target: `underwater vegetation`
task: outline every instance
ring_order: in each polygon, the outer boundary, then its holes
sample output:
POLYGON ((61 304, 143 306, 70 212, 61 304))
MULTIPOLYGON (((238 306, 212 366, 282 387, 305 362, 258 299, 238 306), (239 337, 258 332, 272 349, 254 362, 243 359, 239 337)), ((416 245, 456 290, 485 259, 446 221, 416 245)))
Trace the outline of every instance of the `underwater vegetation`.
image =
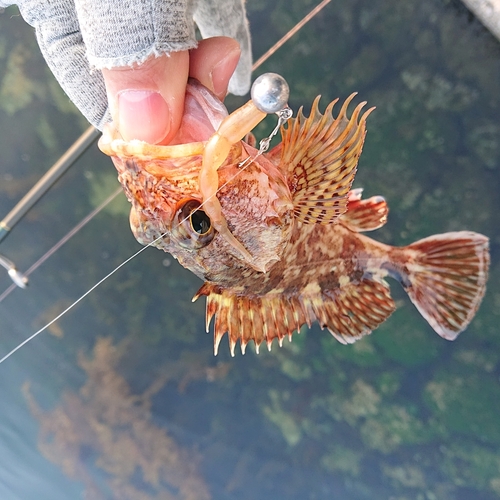
MULTIPOLYGON (((354 92, 378 108, 370 115, 366 140, 354 187, 363 187, 365 196, 384 195, 391 209, 387 224, 374 235, 380 241, 401 246, 434 233, 466 229, 489 235, 492 247, 492 264, 488 290, 476 318, 454 344, 438 338, 396 286, 392 292, 399 309, 375 333, 349 346, 341 346, 316 327, 257 357, 250 351, 231 360, 225 349, 213 360, 211 337, 204 335, 204 304, 189 302, 200 282, 166 255, 149 249, 106 282, 52 332, 38 341, 44 348, 23 351, 26 402, 36 419, 40 451, 90 492, 133 492, 149 498, 188 498, 182 482, 191 477, 197 493, 223 500, 265 498, 309 499, 482 500, 500 499, 500 268, 498 260, 500 237, 500 130, 499 121, 500 44, 456 0, 339 0, 328 7, 259 70, 281 73, 291 86, 291 108, 310 103, 319 92, 325 103, 354 92), (43 366, 43 376, 32 368, 50 353, 59 361, 43 366), (136 451, 150 443, 150 455, 136 451), (133 451, 122 457, 120 446, 133 451), (44 398, 49 385, 51 398, 44 398)), ((6 211, 60 153, 84 129, 76 114, 57 104, 66 102, 41 62, 29 27, 22 38, 14 34, 23 21, 0 16, 0 90, 24 93, 0 112, 2 159, 0 175, 0 206, 6 211), (7 77, 20 79, 16 90, 5 83, 7 77)), ((34 280, 28 300, 17 294, 16 300, 26 304, 26 328, 12 337, 24 336, 58 300, 75 298, 138 248, 129 232, 126 204, 122 198, 58 253, 34 280)), ((50 245, 68 219, 82 217, 114 189, 116 173, 106 157, 91 152, 4 244, 28 265, 42 245, 50 245)), ((304 15, 316 2, 259 0, 248 3, 255 55, 260 55, 304 15)), ((14 302, 0 304, 1 344, 9 334, 4 313, 14 302)), ((254 131, 259 140, 272 126, 266 123, 254 131)), ((228 103, 233 109, 243 101, 231 96, 228 103)))
MULTIPOLYGON (((67 392, 62 395, 62 405, 46 412, 40 408, 30 391, 29 384, 25 384, 24 391, 30 410, 40 423, 39 449, 47 458, 60 466, 68 476, 84 483, 86 498, 93 499, 148 500, 152 499, 207 500, 211 498, 205 483, 198 473, 196 463, 196 453, 180 448, 175 441, 161 426, 155 425, 151 413, 151 399, 173 375, 180 375, 171 369, 160 377, 142 394, 134 394, 124 378, 117 370, 120 357, 120 349, 114 346, 109 339, 97 339, 92 358, 79 356, 78 365, 84 370, 87 380, 77 393, 67 392), (90 471, 100 470, 106 473, 98 480, 90 471)), ((187 370, 187 362, 180 370, 181 374, 187 370)), ((198 367, 198 373, 203 373, 202 367, 198 367)), ((181 382, 182 387, 188 382, 181 382)))

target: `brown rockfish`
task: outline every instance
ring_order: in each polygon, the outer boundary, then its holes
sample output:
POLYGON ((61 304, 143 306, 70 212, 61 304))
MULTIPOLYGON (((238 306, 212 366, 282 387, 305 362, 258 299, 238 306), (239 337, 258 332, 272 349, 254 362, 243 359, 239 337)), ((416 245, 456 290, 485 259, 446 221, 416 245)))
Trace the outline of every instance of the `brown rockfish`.
MULTIPOLYGON (((373 240, 361 233, 379 228, 386 222, 388 210, 386 202, 380 195, 362 200, 361 189, 351 189, 366 132, 366 119, 371 109, 361 115, 364 103, 359 104, 348 118, 347 108, 354 94, 347 99, 335 118, 333 101, 322 115, 318 108, 319 96, 314 102, 308 119, 301 110, 281 128, 282 142, 267 153, 258 155, 251 139, 232 142, 220 167, 215 167, 216 201, 227 229, 226 235, 215 229, 204 203, 208 200, 200 188, 202 163, 208 142, 227 120, 227 110, 218 99, 197 82, 191 82, 187 89, 185 118, 174 144, 167 146, 156 146, 137 141, 123 142, 110 124, 100 142, 101 149, 112 157, 119 174, 119 179, 132 206, 130 220, 133 233, 140 243, 153 245, 170 253, 183 265, 205 281, 195 297, 207 296, 206 329, 215 315, 214 336, 215 353, 224 334, 228 332, 231 354, 239 339, 243 353, 250 339, 254 341, 257 351, 263 341, 270 348, 274 339, 281 341, 305 324, 309 326, 316 321, 342 343, 351 343, 369 333, 390 316, 395 307, 386 278, 391 277, 400 282, 419 311, 440 336, 451 341, 470 323, 484 295, 489 265, 488 237, 469 231, 453 232, 431 236, 405 247, 393 247, 373 240)), ((244 131, 246 125, 244 117, 233 122, 244 131)))

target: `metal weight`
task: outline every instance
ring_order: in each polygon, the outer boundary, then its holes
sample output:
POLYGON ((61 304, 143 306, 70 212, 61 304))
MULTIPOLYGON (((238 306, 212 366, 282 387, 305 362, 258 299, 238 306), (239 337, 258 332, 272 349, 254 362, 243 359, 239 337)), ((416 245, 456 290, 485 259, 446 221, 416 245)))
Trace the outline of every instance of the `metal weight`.
POLYGON ((275 73, 265 73, 256 79, 252 86, 251 93, 252 101, 259 110, 266 113, 276 113, 282 110, 287 104, 289 96, 289 87, 285 79, 281 76, 275 73))

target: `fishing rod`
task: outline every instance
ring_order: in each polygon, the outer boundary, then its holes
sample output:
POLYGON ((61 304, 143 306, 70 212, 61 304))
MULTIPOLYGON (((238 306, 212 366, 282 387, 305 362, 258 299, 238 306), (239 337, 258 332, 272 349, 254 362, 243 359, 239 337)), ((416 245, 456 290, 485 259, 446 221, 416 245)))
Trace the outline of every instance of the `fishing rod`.
MULTIPOLYGON (((100 135, 99 131, 92 126, 87 129, 31 189, 14 207, 0 223, 0 243, 8 236, 13 228, 31 209, 78 159, 97 139, 100 135)), ((9 275, 15 284, 22 288, 26 288, 28 281, 27 275, 21 273, 10 259, 0 254, 0 265, 6 269, 9 275)))
MULTIPOLYGON (((35 204, 50 188, 100 136, 100 132, 92 126, 87 129, 9 213, 0 223, 0 243, 10 232, 14 226, 35 204)), ((0 266, 5 268, 14 283, 0 295, 0 302, 17 287, 26 288, 28 281, 28 276, 40 265, 73 236, 119 194, 121 187, 89 214, 31 266, 24 274, 18 271, 14 263, 0 254, 0 266)), ((291 38, 308 22, 326 6, 332 0, 323 0, 314 8, 252 65, 252 72, 256 69, 272 55, 286 42, 291 38)))
MULTIPOLYGON (((156 240, 141 248, 100 280, 57 316, 19 344, 0 359, 0 364, 2 363, 48 328, 51 325, 58 320, 73 308, 111 276, 133 259, 153 244, 156 240)), ((109 196, 100 206, 95 209, 48 251, 25 273, 28 274, 34 270, 75 234, 121 192, 121 187, 116 192, 109 196)), ((283 45, 284 41, 288 40, 298 30, 297 26, 301 27, 332 0, 324 0, 316 7, 269 50, 265 53, 266 59, 270 56, 283 45)), ((0 295, 0 302, 16 288, 14 284, 0 295)), ((253 70, 265 61, 264 56, 252 66, 253 70)), ((158 239, 163 236, 162 234, 158 239)))

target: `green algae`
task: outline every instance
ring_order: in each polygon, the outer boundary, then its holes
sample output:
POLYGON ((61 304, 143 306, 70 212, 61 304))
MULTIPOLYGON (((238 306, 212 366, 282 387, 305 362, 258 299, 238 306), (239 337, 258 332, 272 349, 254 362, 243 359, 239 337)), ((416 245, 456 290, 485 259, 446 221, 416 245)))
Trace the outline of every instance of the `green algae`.
POLYGON ((290 446, 296 446, 302 438, 303 432, 300 426, 293 417, 286 409, 285 405, 290 399, 290 394, 286 392, 282 393, 275 390, 269 390, 269 396, 270 404, 263 406, 262 411, 269 421, 278 426, 286 443, 290 446))
POLYGON ((423 489, 426 485, 425 475, 421 468, 419 468, 413 465, 399 466, 391 466, 385 463, 382 468, 384 475, 389 478, 396 487, 401 487, 418 488, 423 489))
POLYGON ((479 93, 477 89, 469 87, 466 83, 459 81, 455 83, 451 81, 443 75, 438 73, 432 73, 425 67, 412 66, 406 69, 401 72, 401 78, 412 94, 412 97, 416 99, 423 105, 425 110, 430 111, 441 110, 452 112, 456 111, 461 112, 472 106, 479 99, 479 93))
POLYGON ((467 143, 470 149, 474 152, 477 157, 487 168, 494 169, 499 167, 500 163, 500 126, 494 120, 490 119, 475 124, 470 132, 467 136, 467 143))
POLYGON ((17 44, 11 51, 8 57, 5 70, 0 87, 0 101, 2 109, 10 116, 31 104, 34 98, 44 96, 44 87, 40 85, 26 74, 26 67, 30 54, 28 48, 21 44, 17 44))
POLYGON ((57 134, 55 130, 51 125, 45 116, 42 115, 40 118, 36 128, 37 133, 44 147, 48 150, 56 150, 58 146, 57 134))
POLYGON ((453 478, 455 485, 460 486, 474 486, 480 489, 489 489, 500 496, 500 458, 499 449, 482 447, 470 441, 464 441, 459 445, 456 443, 452 443, 442 449, 443 460, 440 468, 449 476, 453 478))
POLYGON ((387 371, 383 372, 377 377, 376 382, 377 387, 381 394, 385 396, 391 396, 395 395, 401 386, 401 374, 396 371, 387 371))
POLYGON ((282 359, 280 364, 281 370, 284 374, 294 381, 298 381, 310 379, 312 375, 312 371, 310 367, 297 362, 289 358, 285 358, 287 359, 282 359))
POLYGON ((360 452, 340 445, 335 447, 321 458, 321 465, 327 470, 334 472, 339 472, 343 474, 347 474, 353 477, 358 477, 361 472, 361 461, 364 455, 360 452))
POLYGON ((456 432, 462 435, 475 438, 486 443, 500 444, 500 427, 498 423, 498 416, 500 412, 500 388, 497 377, 487 373, 483 373, 464 368, 463 370, 449 370, 445 372, 440 372, 426 385, 424 393, 424 400, 433 414, 436 420, 451 433, 456 432))
POLYGON ((379 451, 384 454, 388 454, 403 446, 422 444, 431 441, 435 436, 435 431, 427 426, 425 422, 413 415, 411 407, 396 405, 382 407, 376 414, 371 415, 363 423, 360 428, 361 437, 366 446, 371 449, 379 451))
POLYGON ((325 355, 331 358, 331 362, 327 361, 327 364, 334 363, 341 361, 346 361, 355 365, 362 367, 379 366, 383 360, 374 342, 373 337, 367 337, 353 344, 341 347, 333 342, 330 335, 321 337, 321 345, 325 355))
POLYGON ((390 328, 383 327, 373 336, 374 342, 384 354, 386 358, 391 359, 399 363, 408 367, 412 367, 426 364, 437 358, 443 348, 443 343, 408 302, 405 302, 402 308, 395 312, 390 320, 390 328))
MULTIPOLYGON (((394 283, 392 289, 399 309, 375 332, 353 345, 344 346, 319 328, 265 352, 230 358, 224 338, 218 359, 212 359, 212 338, 204 334, 204 301, 189 302, 200 282, 163 253, 149 249, 87 299, 83 313, 62 323, 63 340, 49 339, 64 356, 57 367, 70 365, 80 347, 90 352, 98 335, 127 340, 128 351, 120 370, 127 371, 129 384, 149 387, 174 365, 185 370, 150 401, 154 416, 201 449, 202 473, 216 499, 278 498, 328 500, 332 498, 454 500, 461 497, 488 500, 500 497, 499 357, 500 268, 498 264, 499 160, 498 121, 499 45, 452 2, 341 1, 327 10, 261 69, 282 72, 291 85, 291 105, 308 107, 316 95, 323 94, 322 103, 358 90, 360 99, 378 107, 368 120, 368 133, 355 184, 365 187, 365 196, 384 195, 390 205, 389 223, 372 236, 387 243, 404 245, 433 233, 464 229, 481 231, 492 237, 494 261, 488 292, 475 320, 454 344, 439 339, 394 283), (221 380, 213 376, 219 364, 230 363, 231 373, 221 380)), ((49 158, 83 128, 67 98, 52 80, 34 79, 28 65, 30 51, 15 49, 17 42, 0 37, 0 68, 4 91, 20 94, 16 103, 0 112, 3 135, 2 159, 7 173, 20 167, 19 154, 28 154, 39 163, 25 166, 32 173, 49 165, 49 158), (19 89, 5 88, 5 76, 20 81, 19 89), (24 133, 11 130, 15 119, 24 133), (32 138, 27 131, 29 124, 35 127, 32 138), (49 102, 49 113, 40 107, 49 102), (20 64, 14 69, 14 55, 20 64)), ((79 241, 60 253, 56 263, 48 265, 43 292, 50 282, 73 283, 71 291, 60 285, 64 297, 76 296, 139 248, 129 233, 126 204, 119 202, 104 212, 79 241)), ((311 7, 313 2, 258 2, 248 2, 256 56, 263 52, 311 7)), ((83 216, 114 190, 116 175, 108 159, 103 159, 92 178, 84 177, 82 199, 71 199, 71 209, 83 216)), ((28 247, 34 252, 69 210, 63 201, 32 215, 44 233, 28 247)), ((45 368, 42 378, 46 384, 60 375, 45 368)), ((275 120, 255 132, 259 139, 274 126, 275 120)), ((73 191, 65 184, 65 199, 73 191)))
POLYGON ((386 56, 382 50, 376 45, 365 45, 361 47, 360 52, 345 65, 341 74, 342 78, 342 91, 346 93, 355 88, 360 91, 364 88, 371 85, 384 74, 387 65, 386 56))

